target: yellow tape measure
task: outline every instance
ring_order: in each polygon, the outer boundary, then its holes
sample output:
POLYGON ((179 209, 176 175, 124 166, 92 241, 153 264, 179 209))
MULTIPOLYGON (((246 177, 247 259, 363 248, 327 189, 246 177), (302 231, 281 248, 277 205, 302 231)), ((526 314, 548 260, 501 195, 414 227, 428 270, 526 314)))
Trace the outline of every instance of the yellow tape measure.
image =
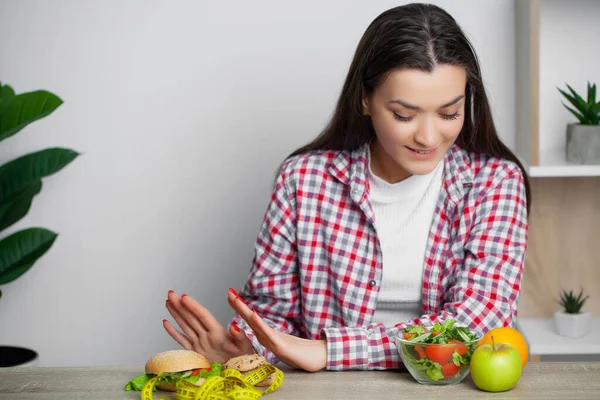
POLYGON ((166 374, 153 378, 146 383, 142 390, 141 395, 141 400, 153 400, 153 391, 154 387, 165 375, 181 382, 176 392, 175 398, 177 400, 257 400, 263 395, 274 391, 281 385, 284 379, 284 375, 282 371, 270 364, 267 364, 260 367, 251 373, 245 376, 240 372, 234 369, 226 369, 218 376, 209 377, 200 387, 186 381, 177 375, 166 374), (253 386, 264 380, 275 372, 275 380, 266 390, 262 391, 253 386))

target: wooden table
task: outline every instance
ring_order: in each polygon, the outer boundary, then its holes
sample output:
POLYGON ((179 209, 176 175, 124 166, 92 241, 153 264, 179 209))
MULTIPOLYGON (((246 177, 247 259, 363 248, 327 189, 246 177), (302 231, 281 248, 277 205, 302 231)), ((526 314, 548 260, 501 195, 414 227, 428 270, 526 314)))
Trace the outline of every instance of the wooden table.
MULTIPOLYGON (((600 362, 574 363, 542 363, 528 363, 517 386, 509 392, 492 394, 478 390, 468 376, 461 384, 453 386, 429 386, 416 383, 408 373, 403 371, 358 371, 309 373, 282 368, 286 378, 278 390, 261 398, 266 400, 373 399, 416 399, 437 398, 469 400, 474 398, 515 399, 600 399, 600 362)), ((140 399, 140 392, 126 392, 122 389, 128 381, 139 374, 142 369, 138 367, 25 367, 0 369, 0 399, 6 400, 21 399, 54 399, 58 400, 89 399, 140 399)), ((154 399, 165 396, 165 392, 155 392, 154 399)), ((174 398, 169 392, 165 397, 174 398)))

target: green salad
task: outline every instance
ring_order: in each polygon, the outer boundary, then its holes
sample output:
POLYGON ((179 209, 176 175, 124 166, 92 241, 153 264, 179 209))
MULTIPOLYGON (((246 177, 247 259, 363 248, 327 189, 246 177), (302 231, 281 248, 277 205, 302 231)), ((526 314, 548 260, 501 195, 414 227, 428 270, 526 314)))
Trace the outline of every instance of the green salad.
POLYGON ((441 324, 437 323, 429 329, 421 325, 416 325, 405 328, 401 333, 404 340, 400 345, 406 367, 426 380, 439 381, 443 379, 453 379, 463 367, 469 365, 471 356, 476 347, 477 337, 468 327, 461 327, 455 326, 456 321, 450 319, 441 324))

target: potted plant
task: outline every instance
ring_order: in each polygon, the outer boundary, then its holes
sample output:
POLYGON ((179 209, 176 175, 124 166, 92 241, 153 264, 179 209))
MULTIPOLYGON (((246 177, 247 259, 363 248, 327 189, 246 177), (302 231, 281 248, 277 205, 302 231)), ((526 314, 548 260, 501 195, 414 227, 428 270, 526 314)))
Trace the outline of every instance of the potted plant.
POLYGON ((589 296, 583 297, 583 290, 576 296, 571 289, 568 293, 565 289, 561 294, 559 303, 564 310, 555 312, 555 323, 557 331, 559 335, 571 338, 578 338, 586 335, 589 331, 591 316, 591 312, 582 312, 581 310, 589 296))
POLYGON ((558 89, 563 96, 569 101, 574 108, 567 106, 564 102, 562 103, 580 122, 567 124, 566 146, 567 150, 567 161, 582 164, 600 164, 600 102, 596 103, 596 84, 591 85, 588 81, 587 90, 587 102, 582 97, 567 84, 570 94, 565 91, 558 89))
MULTIPOLYGON (((56 173, 76 158, 79 154, 72 150, 61 148, 50 148, 27 154, 12 160, 0 166, 0 233, 21 219, 28 213, 34 197, 41 191, 43 178, 56 173)), ((30 227, 13 233, 0 239, 0 285, 8 284, 18 278, 31 268, 37 260, 49 250, 55 241, 57 234, 47 229, 39 227, 30 227)), ((0 82, 0 141, 8 139, 16 134, 29 124, 51 114, 62 104, 62 100, 52 93, 41 90, 16 95, 11 87, 0 82)), ((38 354, 33 350, 21 347, 9 346, 0 346, 0 367, 35 365, 38 354)))

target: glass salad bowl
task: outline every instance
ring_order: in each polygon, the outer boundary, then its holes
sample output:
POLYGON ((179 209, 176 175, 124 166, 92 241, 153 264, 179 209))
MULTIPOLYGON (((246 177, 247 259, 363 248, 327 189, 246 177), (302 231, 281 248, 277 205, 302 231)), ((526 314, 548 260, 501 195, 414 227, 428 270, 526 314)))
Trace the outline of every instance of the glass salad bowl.
POLYGON ((467 326, 461 326, 453 320, 447 320, 440 324, 413 325, 401 330, 396 339, 397 347, 403 362, 409 372, 418 383, 432 385, 450 385, 459 383, 468 375, 470 368, 470 360, 479 340, 483 338, 483 333, 471 331, 467 326))

